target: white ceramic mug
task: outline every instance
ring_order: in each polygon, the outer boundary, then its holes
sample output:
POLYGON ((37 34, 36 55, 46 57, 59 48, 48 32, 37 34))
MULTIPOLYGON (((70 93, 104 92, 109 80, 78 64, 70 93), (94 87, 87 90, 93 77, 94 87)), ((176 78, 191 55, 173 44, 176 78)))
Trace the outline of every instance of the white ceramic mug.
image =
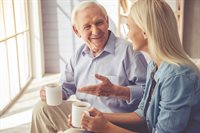
POLYGON ((88 109, 89 110, 91 106, 91 105, 90 103, 77 101, 77 102, 72 103, 72 125, 77 128, 81 128, 81 124, 82 116, 85 112, 86 113, 89 115, 88 109))
POLYGON ((48 84, 45 86, 46 100, 47 104, 51 106, 56 106, 62 103, 62 86, 60 84, 56 83, 50 83, 52 84, 48 84))

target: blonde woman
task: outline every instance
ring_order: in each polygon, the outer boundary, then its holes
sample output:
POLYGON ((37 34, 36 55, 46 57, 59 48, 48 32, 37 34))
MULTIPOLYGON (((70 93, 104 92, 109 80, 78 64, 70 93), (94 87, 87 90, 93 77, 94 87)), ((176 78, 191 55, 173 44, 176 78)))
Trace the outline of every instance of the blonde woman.
POLYGON ((185 53, 181 45, 177 29, 176 19, 172 10, 164 0, 138 0, 131 8, 127 23, 129 30, 128 36, 133 43, 133 49, 146 52, 150 56, 152 60, 149 64, 148 69, 146 87, 142 100, 137 110, 131 113, 104 114, 95 109, 90 110, 90 116, 84 115, 82 122, 82 127, 87 130, 96 132, 109 133, 131 133, 131 131, 121 128, 113 124, 142 125, 147 125, 149 133, 196 133, 200 132, 200 76, 198 68, 192 63, 185 53))

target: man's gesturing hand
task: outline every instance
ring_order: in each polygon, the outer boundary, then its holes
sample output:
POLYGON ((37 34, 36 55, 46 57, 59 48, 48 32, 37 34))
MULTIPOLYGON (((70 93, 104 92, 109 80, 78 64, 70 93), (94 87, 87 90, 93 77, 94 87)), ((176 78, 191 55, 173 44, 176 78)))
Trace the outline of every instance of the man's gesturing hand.
POLYGON ((114 90, 113 86, 114 86, 110 81, 108 78, 98 74, 95 74, 96 79, 100 80, 101 82, 101 83, 94 85, 86 86, 78 89, 79 93, 80 92, 86 93, 99 96, 113 96, 113 90, 114 92, 113 88, 114 90))

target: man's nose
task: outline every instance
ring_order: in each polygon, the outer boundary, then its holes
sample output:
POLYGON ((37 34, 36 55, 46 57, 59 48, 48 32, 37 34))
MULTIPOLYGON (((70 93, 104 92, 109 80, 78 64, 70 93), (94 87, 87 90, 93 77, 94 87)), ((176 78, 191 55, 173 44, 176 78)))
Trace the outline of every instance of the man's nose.
POLYGON ((92 34, 97 35, 99 34, 100 30, 98 27, 99 26, 93 26, 92 29, 92 34))

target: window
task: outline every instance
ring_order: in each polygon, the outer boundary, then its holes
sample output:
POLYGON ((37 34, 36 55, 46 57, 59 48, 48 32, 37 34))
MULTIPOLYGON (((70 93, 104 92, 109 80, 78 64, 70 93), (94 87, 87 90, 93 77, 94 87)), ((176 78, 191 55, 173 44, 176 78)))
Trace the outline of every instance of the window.
POLYGON ((27 84, 30 80, 31 79, 30 50, 30 41, 29 37, 30 31, 28 23, 29 22, 28 20, 29 16, 28 15, 28 11, 27 0, 0 0, 0 114, 1 114, 3 110, 19 93, 27 84))

